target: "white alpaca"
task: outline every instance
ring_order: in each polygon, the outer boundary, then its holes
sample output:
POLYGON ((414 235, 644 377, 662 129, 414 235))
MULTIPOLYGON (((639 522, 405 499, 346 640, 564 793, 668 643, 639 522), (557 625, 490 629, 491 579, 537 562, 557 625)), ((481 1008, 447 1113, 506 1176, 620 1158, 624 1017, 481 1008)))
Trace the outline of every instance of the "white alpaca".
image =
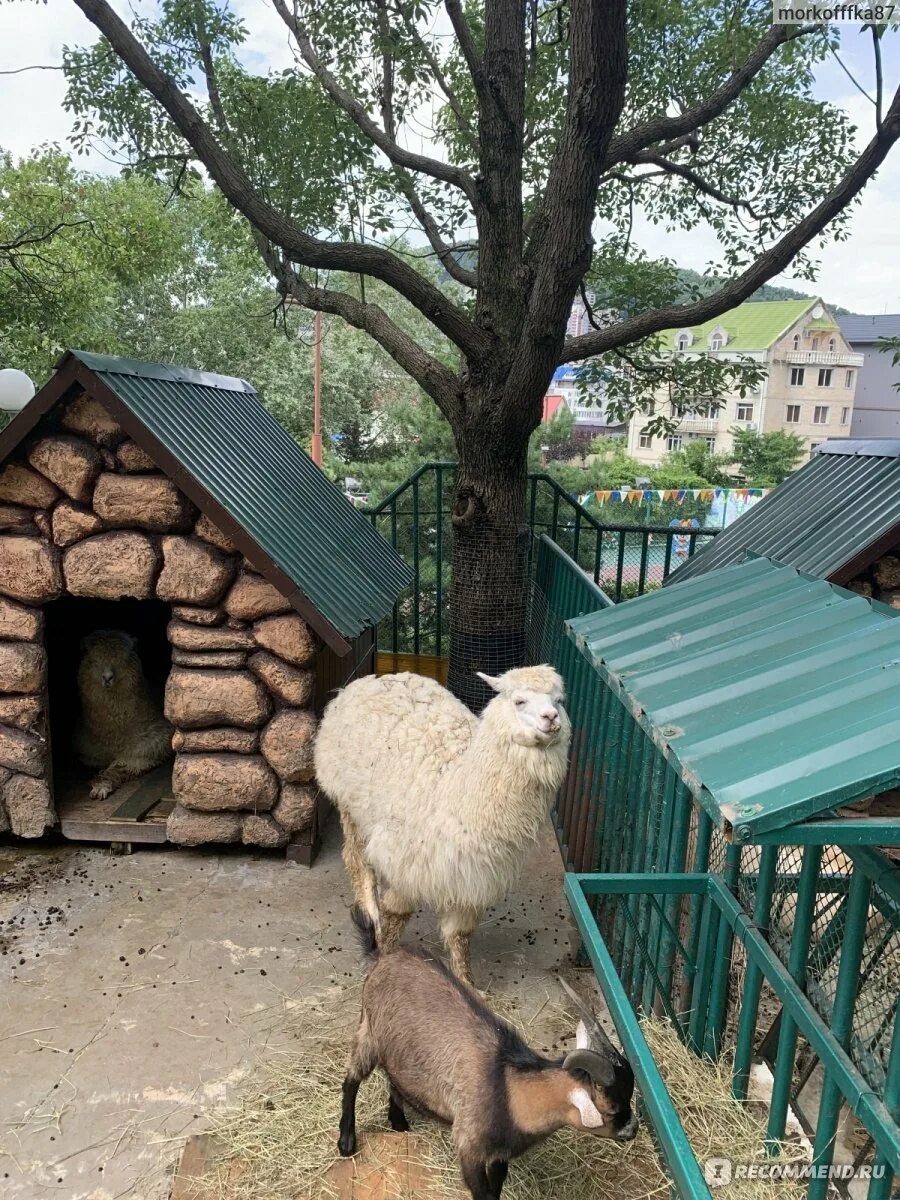
POLYGON ((381 947, 395 945, 411 913, 420 905, 436 909, 455 973, 470 983, 469 942, 482 908, 500 901, 517 878, 566 771, 570 726, 562 705, 564 684, 554 669, 545 665, 511 670, 496 678, 478 673, 497 692, 478 718, 434 680, 409 673, 364 678, 350 684, 326 707, 316 742, 315 763, 318 782, 340 811, 344 837, 344 858, 357 900, 377 925, 381 947))

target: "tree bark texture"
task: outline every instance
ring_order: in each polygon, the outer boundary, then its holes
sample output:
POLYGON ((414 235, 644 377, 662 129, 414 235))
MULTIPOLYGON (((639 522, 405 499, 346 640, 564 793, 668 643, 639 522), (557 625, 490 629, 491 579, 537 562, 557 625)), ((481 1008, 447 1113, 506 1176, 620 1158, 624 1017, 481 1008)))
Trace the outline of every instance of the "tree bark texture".
POLYGON ((482 708, 492 694, 475 672, 497 674, 524 663, 529 531, 524 517, 527 480, 527 442, 504 443, 480 434, 476 426, 457 435, 459 450, 455 502, 452 517, 454 532, 452 556, 450 608, 450 646, 448 688, 476 712, 482 708))

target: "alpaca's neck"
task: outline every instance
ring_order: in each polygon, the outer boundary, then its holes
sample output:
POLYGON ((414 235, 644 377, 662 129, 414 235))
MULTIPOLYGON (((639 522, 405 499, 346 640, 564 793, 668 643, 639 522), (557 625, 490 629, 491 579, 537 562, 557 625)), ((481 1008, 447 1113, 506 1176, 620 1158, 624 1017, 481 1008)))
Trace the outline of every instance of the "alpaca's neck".
POLYGON ((450 785, 454 803, 460 815, 495 837, 518 842, 534 839, 565 774, 567 749, 563 741, 547 747, 522 746, 501 734, 482 719, 467 750, 452 766, 444 777, 450 785))

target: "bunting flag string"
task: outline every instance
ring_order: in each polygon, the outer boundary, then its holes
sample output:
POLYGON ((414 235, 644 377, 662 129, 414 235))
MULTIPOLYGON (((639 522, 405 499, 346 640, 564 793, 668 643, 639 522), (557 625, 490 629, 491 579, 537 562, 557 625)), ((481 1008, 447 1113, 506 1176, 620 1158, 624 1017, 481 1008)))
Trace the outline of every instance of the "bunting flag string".
POLYGON ((739 498, 745 501, 751 498, 760 499, 769 493, 770 488, 738 488, 707 487, 703 488, 653 489, 626 488, 612 489, 599 489, 578 496, 579 503, 583 505, 588 503, 592 497, 599 504, 624 502, 631 503, 643 501, 676 502, 680 504, 689 498, 700 501, 707 502, 739 498))

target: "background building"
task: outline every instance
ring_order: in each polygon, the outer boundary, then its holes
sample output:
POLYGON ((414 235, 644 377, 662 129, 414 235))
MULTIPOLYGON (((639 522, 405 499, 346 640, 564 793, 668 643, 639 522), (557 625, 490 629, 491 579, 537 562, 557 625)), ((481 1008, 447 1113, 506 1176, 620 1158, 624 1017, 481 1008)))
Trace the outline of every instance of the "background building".
POLYGON ((859 370, 859 376, 852 416, 851 434, 854 438, 871 437, 900 437, 900 366, 893 365, 893 352, 883 351, 878 344, 880 339, 900 337, 900 313, 877 316, 865 315, 847 315, 838 319, 844 337, 854 350, 862 354, 864 360, 859 370))
POLYGON ((734 427, 765 432, 780 430, 797 433, 805 440, 807 458, 823 440, 850 436, 858 372, 863 363, 863 354, 852 351, 837 321, 820 299, 749 302, 701 326, 667 331, 664 345, 671 354, 712 354, 718 357, 753 360, 763 365, 765 373, 757 388, 742 398, 737 393, 727 396, 722 407, 705 415, 693 412, 681 419, 675 431, 666 437, 654 437, 644 431, 648 417, 641 413, 632 418, 628 432, 629 451, 636 459, 656 465, 669 450, 679 448, 692 439, 702 438, 716 454, 732 451, 734 427))

